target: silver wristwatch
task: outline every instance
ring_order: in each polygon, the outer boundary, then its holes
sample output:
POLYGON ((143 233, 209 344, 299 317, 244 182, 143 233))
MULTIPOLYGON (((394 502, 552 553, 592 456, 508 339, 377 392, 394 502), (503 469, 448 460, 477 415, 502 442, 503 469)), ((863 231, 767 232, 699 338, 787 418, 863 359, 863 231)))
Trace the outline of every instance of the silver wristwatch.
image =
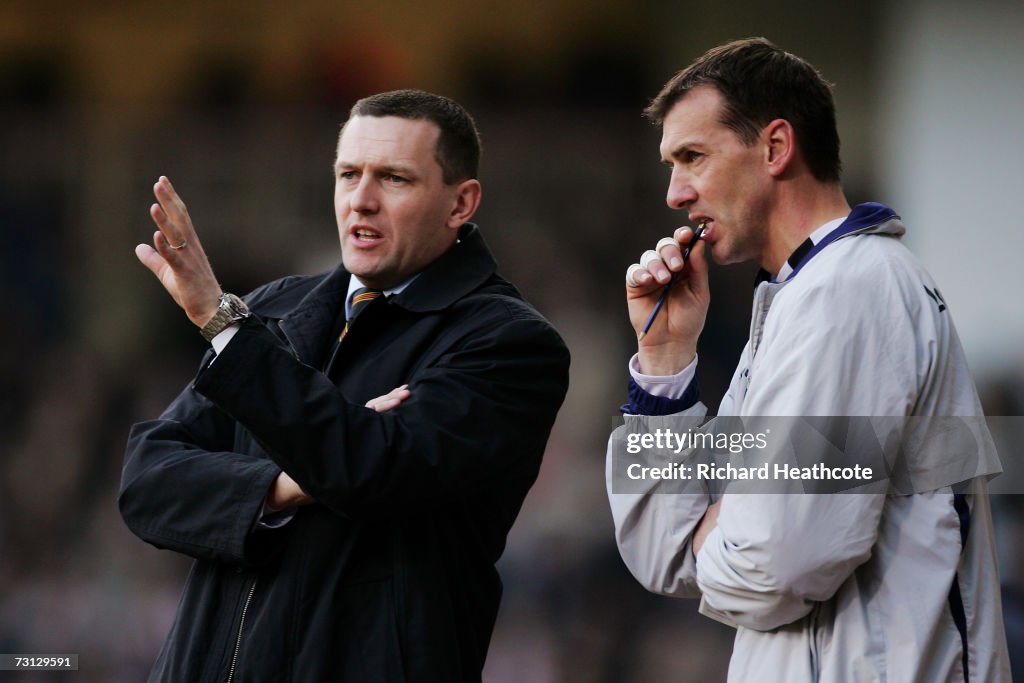
POLYGON ((214 316, 201 328, 200 333, 209 343, 218 334, 230 325, 250 317, 250 311, 246 304, 236 295, 224 292, 220 296, 218 308, 214 316))

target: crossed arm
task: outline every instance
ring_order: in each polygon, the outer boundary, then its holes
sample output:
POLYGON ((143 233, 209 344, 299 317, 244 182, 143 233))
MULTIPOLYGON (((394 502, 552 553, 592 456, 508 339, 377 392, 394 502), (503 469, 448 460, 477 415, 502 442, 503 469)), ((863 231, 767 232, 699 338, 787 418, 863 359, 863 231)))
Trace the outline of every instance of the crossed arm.
MULTIPOLYGON (((273 511, 296 506, 309 504, 315 501, 305 493, 294 479, 283 471, 278 476, 271 490, 267 495, 266 506, 269 511, 273 511)), ((377 412, 386 412, 396 407, 412 395, 406 385, 402 385, 383 395, 370 400, 365 404, 366 408, 371 408, 377 412)))

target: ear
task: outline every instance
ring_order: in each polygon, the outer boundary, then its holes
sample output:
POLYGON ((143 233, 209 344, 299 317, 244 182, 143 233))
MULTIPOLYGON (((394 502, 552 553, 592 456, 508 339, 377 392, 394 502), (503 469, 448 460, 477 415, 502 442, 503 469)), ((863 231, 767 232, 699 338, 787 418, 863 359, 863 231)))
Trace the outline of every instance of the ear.
POLYGON ((775 119, 768 123, 762 131, 762 137, 765 153, 765 161, 770 175, 778 177, 785 173, 790 167, 796 157, 796 143, 793 129, 790 123, 783 119, 775 119))
POLYGON ((455 200, 448 218, 447 224, 449 228, 457 229, 470 220, 475 213, 480 203, 482 191, 479 181, 475 179, 469 179, 463 181, 456 186, 455 195, 455 200))

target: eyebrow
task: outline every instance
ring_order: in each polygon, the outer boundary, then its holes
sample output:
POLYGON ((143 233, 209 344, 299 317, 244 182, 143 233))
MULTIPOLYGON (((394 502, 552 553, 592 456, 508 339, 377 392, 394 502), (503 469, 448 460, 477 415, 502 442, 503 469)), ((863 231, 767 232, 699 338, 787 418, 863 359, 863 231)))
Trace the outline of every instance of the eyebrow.
MULTIPOLYGON (((385 175, 397 175, 405 177, 413 177, 417 175, 411 167, 401 165, 389 164, 373 168, 375 173, 385 175)), ((337 160, 334 165, 335 172, 345 169, 356 169, 361 166, 357 163, 341 160, 337 160)))
POLYGON ((679 159, 688 152, 693 150, 693 144, 688 142, 686 143, 682 143, 672 150, 668 157, 662 157, 661 163, 668 165, 671 165, 673 159, 679 159))

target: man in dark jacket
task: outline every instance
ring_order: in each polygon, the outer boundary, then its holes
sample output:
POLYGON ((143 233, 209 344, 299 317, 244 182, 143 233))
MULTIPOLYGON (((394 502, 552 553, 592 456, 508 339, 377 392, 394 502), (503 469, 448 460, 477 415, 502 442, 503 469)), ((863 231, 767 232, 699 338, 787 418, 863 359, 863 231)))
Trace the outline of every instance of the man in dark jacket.
POLYGON ((153 246, 138 245, 136 253, 213 345, 194 381, 157 420, 136 424, 129 438, 119 503, 124 521, 140 539, 196 558, 173 626, 150 681, 479 681, 502 590, 494 565, 537 470, 549 432, 567 388, 569 353, 555 330, 495 271, 496 265, 471 218, 480 202, 478 133, 462 107, 445 98, 412 90, 375 95, 356 103, 339 139, 335 175, 335 206, 344 263, 326 276, 286 278, 255 290, 244 301, 220 290, 184 205, 165 177, 155 185, 153 246))

